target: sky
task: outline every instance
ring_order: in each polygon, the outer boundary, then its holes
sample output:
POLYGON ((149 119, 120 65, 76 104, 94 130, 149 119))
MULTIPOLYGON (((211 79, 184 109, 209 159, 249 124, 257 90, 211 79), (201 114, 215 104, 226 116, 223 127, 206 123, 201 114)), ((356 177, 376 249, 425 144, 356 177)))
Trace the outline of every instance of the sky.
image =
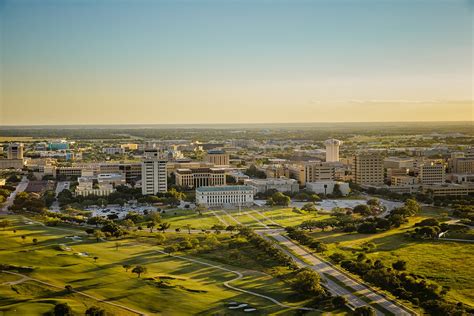
POLYGON ((474 1, 360 0, 330 0, 324 1, 280 0, 0 0, 0 125, 131 124, 168 124, 390 121, 473 121, 473 23, 474 1))

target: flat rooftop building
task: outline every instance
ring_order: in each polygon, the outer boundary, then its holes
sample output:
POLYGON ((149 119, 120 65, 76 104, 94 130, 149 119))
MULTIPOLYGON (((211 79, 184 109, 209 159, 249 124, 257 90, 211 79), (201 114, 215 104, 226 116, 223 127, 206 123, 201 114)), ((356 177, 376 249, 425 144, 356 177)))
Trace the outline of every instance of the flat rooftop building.
POLYGON ((254 200, 253 198, 254 194, 254 190, 250 186, 240 185, 236 185, 234 186, 227 186, 205 187, 200 187, 196 189, 196 204, 201 205, 208 207, 234 207, 249 206, 253 205, 254 200))

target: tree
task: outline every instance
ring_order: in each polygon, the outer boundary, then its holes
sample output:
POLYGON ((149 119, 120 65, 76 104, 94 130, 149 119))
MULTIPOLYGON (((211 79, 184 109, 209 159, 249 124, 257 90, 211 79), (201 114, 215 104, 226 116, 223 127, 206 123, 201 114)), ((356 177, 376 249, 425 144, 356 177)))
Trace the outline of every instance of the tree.
POLYGON ((73 292, 73 289, 71 285, 66 285, 65 288, 69 293, 73 292))
POLYGON ((308 203, 304 204, 302 208, 301 209, 308 212, 316 212, 317 210, 316 205, 312 202, 310 203, 308 203))
POLYGON ((373 234, 377 232, 377 227, 375 223, 371 222, 364 222, 358 226, 357 231, 358 233, 367 234, 373 234))
POLYGON ((190 224, 189 223, 185 225, 185 227, 188 231, 188 234, 191 234, 191 230, 192 228, 190 224))
POLYGON ((128 271, 128 270, 132 268, 132 265, 128 264, 125 264, 121 266, 126 270, 127 273, 128 271))
POLYGON ((156 226, 156 222, 152 221, 147 224, 147 228, 151 229, 150 230, 150 234, 151 233, 153 232, 153 228, 156 226))
POLYGON ((332 301, 331 301, 334 307, 339 308, 344 307, 348 302, 348 301, 345 297, 341 296, 335 296, 337 297, 333 297, 332 301))
POLYGON ((21 236, 22 241, 23 243, 26 239, 26 236, 24 235, 21 236))
POLYGON ((148 216, 151 221, 157 224, 161 222, 162 218, 161 219, 161 214, 159 212, 155 211, 154 211, 152 212, 148 215, 148 216))
POLYGON ((333 192, 332 194, 336 197, 342 197, 343 195, 341 190, 340 189, 340 185, 337 183, 334 185, 333 192))
POLYGON ((37 238, 33 238, 32 242, 34 242, 32 243, 36 245, 38 241, 38 239, 37 238))
POLYGON ((159 229, 161 232, 165 232, 166 230, 170 228, 171 224, 170 226, 170 223, 169 223, 163 222, 165 223, 160 223, 159 225, 159 229))
POLYGON ((94 233, 94 237, 96 238, 96 242, 97 242, 101 241, 99 240, 105 237, 104 231, 103 233, 101 230, 95 230, 94 233))
POLYGON ((367 205, 372 206, 380 206, 380 201, 376 198, 371 198, 373 199, 369 199, 367 202, 367 205))
POLYGON ((290 197, 280 192, 277 192, 272 195, 271 200, 273 201, 274 205, 287 206, 289 205, 291 201, 290 197))
POLYGON ((1 220, 0 222, 0 226, 4 231, 9 225, 10 227, 11 223, 8 219, 3 219, 5 220, 1 220))
POLYGON ((364 216, 367 216, 372 214, 370 207, 364 204, 361 204, 354 207, 353 211, 354 213, 358 213, 364 216))
POLYGON ((375 316, 376 314, 375 310, 372 307, 368 306, 363 306, 356 308, 354 311, 354 315, 357 316, 375 316))
POLYGON ((96 306, 92 306, 88 308, 85 313, 86 316, 105 316, 106 314, 105 310, 96 306))
POLYGON ((55 305, 53 313, 56 316, 71 316, 73 315, 72 310, 68 304, 66 303, 60 303, 55 305))
POLYGON ((140 266, 142 265, 138 265, 132 269, 132 273, 136 273, 138 277, 139 279, 141 275, 141 274, 145 274, 147 271, 146 267, 140 266))
POLYGON ((115 247, 117 251, 118 251, 118 250, 121 245, 119 242, 115 242, 115 247))
POLYGON ((135 224, 132 220, 128 219, 126 219, 122 221, 122 226, 124 226, 127 230, 131 230, 129 229, 135 226, 135 224))
POLYGON ((402 260, 397 260, 399 261, 394 262, 392 265, 393 268, 398 271, 402 271, 406 270, 406 268, 407 262, 402 260))
POLYGON ((201 205, 197 205, 195 209, 196 212, 201 216, 202 216, 202 213, 206 210, 205 206, 201 205))
POLYGON ((92 258, 94 259, 94 263, 95 262, 100 258, 96 256, 92 258))
POLYGON ((414 199, 407 199, 405 202, 404 206, 410 213, 410 215, 414 215, 420 212, 421 211, 421 207, 418 202, 414 199))
POLYGON ((320 285, 320 278, 318 274, 312 270, 308 269, 302 269, 297 273, 293 282, 292 287, 298 292, 304 295, 315 296, 319 296, 325 292, 320 285))
POLYGON ((171 254, 177 251, 177 250, 176 246, 172 245, 165 247, 164 250, 167 254, 168 253, 169 256, 171 256, 171 254))

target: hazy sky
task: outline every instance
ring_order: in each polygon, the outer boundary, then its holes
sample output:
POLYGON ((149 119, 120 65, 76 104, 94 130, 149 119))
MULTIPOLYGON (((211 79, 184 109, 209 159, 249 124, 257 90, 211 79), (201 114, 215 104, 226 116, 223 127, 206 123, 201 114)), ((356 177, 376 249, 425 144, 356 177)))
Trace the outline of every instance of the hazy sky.
POLYGON ((372 1, 224 0, 148 0, 55 0, 0 0, 0 78, 1 82, 0 111, 0 124, 207 123, 365 121, 473 120, 473 59, 472 43, 473 1, 459 0, 400 1, 376 0, 372 1))

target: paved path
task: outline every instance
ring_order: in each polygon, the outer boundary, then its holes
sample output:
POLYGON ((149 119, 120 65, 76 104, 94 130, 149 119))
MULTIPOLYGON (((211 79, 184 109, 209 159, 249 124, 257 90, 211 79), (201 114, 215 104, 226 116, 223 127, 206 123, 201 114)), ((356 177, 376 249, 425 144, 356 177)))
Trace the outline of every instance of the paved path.
POLYGON ((29 181, 26 177, 23 177, 21 181, 16 187, 15 191, 12 192, 5 202, 3 206, 2 211, 8 211, 8 208, 12 205, 17 194, 24 191, 27 188, 29 181))
MULTIPOLYGON (((8 271, 1 271, 1 272, 14 275, 21 277, 21 279, 16 281, 4 283, 1 285, 12 285, 21 283, 27 281, 33 281, 45 285, 59 289, 64 290, 66 287, 61 287, 54 284, 37 279, 29 277, 25 275, 19 273, 8 271)), ((126 310, 135 314, 142 315, 147 315, 142 312, 128 307, 123 305, 108 301, 105 299, 98 298, 83 292, 72 289, 72 291, 78 294, 89 298, 99 302, 107 304, 126 310)))
POLYGON ((210 211, 223 225, 228 226, 230 225, 221 217, 213 210, 210 210, 210 211))
POLYGON ((226 210, 222 209, 221 211, 231 218, 237 225, 243 225, 243 224, 229 213, 226 210))
POLYGON ((225 267, 208 263, 203 261, 198 260, 187 257, 177 255, 169 254, 165 252, 160 250, 156 250, 156 252, 191 262, 196 263, 217 269, 235 274, 236 276, 235 278, 228 281, 223 282, 223 285, 233 290, 241 292, 268 300, 281 307, 292 309, 302 310, 307 311, 319 311, 313 308, 299 307, 295 307, 286 305, 271 297, 261 294, 247 290, 236 287, 230 284, 230 283, 241 279, 245 276, 241 272, 234 270, 229 269, 225 267))
POLYGON ((308 267, 320 274, 322 279, 326 281, 327 286, 330 291, 337 295, 342 295, 347 298, 351 306, 355 308, 367 305, 367 300, 377 304, 372 306, 376 309, 378 315, 385 315, 387 310, 396 315, 412 315, 415 313, 399 305, 377 293, 366 285, 351 278, 345 273, 336 268, 331 264, 320 259, 294 242, 282 235, 282 230, 268 230, 257 232, 264 237, 267 234, 276 240, 279 244, 284 246, 282 249, 287 253, 291 255, 300 266, 308 267), (344 283, 344 287, 338 284, 338 282, 344 283), (304 261, 299 259, 303 257, 304 261), (364 301, 361 296, 365 297, 364 301))

